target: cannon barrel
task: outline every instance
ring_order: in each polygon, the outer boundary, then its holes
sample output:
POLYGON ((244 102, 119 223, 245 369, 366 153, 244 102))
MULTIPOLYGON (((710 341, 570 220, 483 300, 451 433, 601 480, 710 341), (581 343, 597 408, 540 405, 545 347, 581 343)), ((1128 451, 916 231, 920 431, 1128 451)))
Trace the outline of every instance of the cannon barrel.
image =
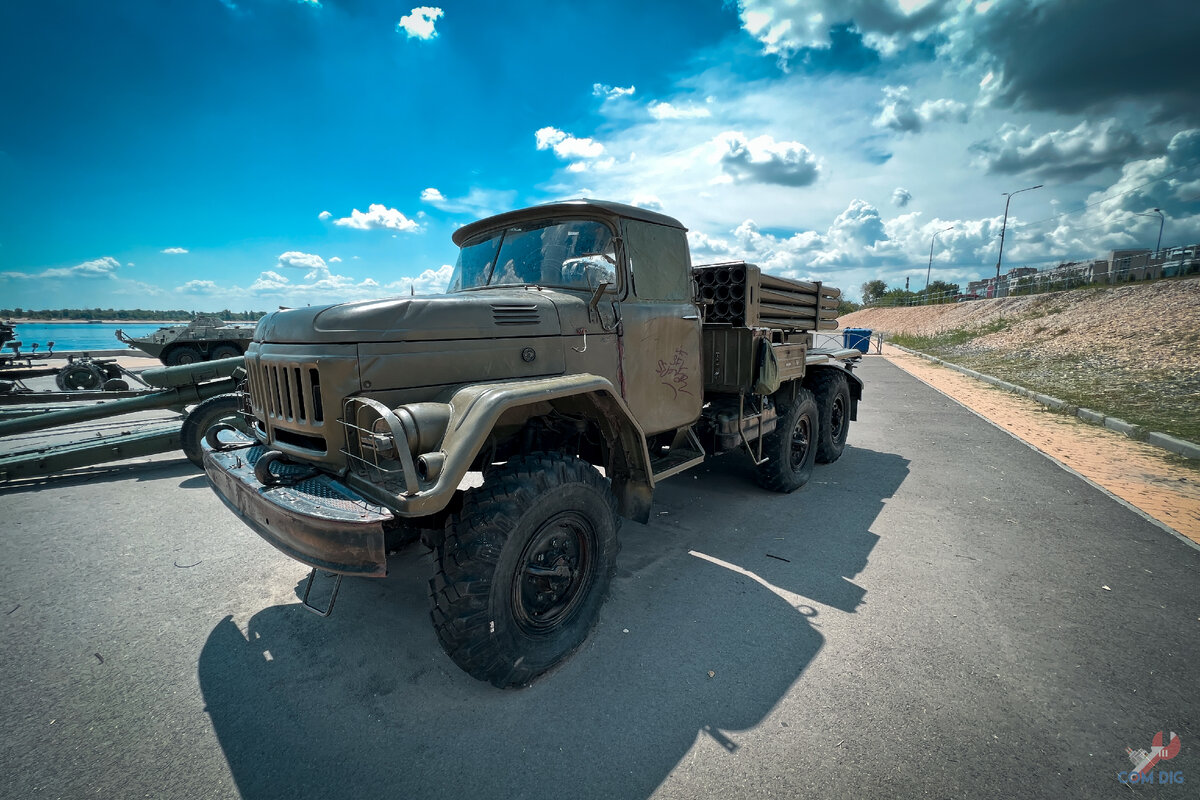
MULTIPOLYGON (((215 396, 235 392, 243 376, 239 374, 199 383, 191 383, 136 397, 105 402, 83 407, 49 412, 0 422, 0 436, 16 435, 44 429, 130 413, 138 411, 194 404, 215 396)), ((230 362, 242 362, 241 357, 196 365, 188 365, 153 371, 165 373, 230 362)), ((232 364, 229 369, 232 374, 241 364, 232 364)), ((175 380, 177 376, 168 376, 169 380, 175 380)))
POLYGON ((170 367, 162 367, 144 370, 141 374, 142 380, 149 385, 160 388, 174 388, 230 376, 240 367, 244 366, 244 355, 229 358, 170 367))

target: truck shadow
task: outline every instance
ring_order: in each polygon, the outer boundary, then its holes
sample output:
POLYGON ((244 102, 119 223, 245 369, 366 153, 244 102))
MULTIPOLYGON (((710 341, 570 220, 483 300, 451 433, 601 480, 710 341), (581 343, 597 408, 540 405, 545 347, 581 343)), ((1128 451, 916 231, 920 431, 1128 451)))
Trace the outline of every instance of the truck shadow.
POLYGON ((816 470, 813 484, 789 496, 769 496, 745 483, 748 474, 732 459, 662 484, 649 527, 625 523, 618 576, 591 639, 568 662, 524 691, 499 691, 462 673, 443 655, 429 625, 424 581, 433 568, 431 555, 411 551, 394 558, 387 580, 346 580, 333 619, 320 620, 293 603, 265 608, 240 627, 228 616, 215 626, 199 656, 198 675, 207 711, 242 797, 547 797, 648 797, 694 748, 708 759, 737 758, 742 732, 760 726, 783 730, 788 716, 775 706, 795 686, 826 640, 816 627, 822 614, 855 613, 866 593, 851 580, 863 569, 878 537, 868 529, 908 473, 907 460, 895 455, 855 449, 843 462, 816 470))

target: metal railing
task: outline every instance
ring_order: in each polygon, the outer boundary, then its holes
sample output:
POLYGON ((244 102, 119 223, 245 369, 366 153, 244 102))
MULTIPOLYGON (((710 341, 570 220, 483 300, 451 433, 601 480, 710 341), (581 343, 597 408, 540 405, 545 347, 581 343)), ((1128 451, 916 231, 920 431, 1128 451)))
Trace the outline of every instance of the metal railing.
POLYGON ((897 307, 930 305, 1045 293, 1094 286, 1117 285, 1123 283, 1160 280, 1200 273, 1200 245, 1161 251, 1151 255, 1139 264, 1123 264, 1121 259, 1116 267, 1106 265, 1100 269, 1096 262, 1065 265, 1052 269, 1025 275, 1004 275, 997 281, 993 279, 972 283, 966 292, 916 292, 900 295, 886 296, 866 304, 862 307, 897 307))

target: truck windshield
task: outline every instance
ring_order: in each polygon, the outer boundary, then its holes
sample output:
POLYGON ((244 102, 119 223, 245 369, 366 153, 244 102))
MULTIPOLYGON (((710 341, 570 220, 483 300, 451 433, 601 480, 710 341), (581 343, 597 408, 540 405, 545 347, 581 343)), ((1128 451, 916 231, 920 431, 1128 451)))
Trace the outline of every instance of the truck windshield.
POLYGON ((447 292, 455 292, 487 286, 536 285, 591 289, 603 282, 615 284, 615 248, 612 232, 605 224, 590 220, 555 220, 529 223, 485 234, 470 241, 462 247, 447 292))

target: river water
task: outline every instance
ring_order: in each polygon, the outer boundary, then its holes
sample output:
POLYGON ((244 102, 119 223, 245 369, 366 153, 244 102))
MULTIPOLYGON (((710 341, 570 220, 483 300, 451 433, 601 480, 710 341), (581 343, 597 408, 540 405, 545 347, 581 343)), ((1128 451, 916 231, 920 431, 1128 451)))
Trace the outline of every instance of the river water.
POLYGON ((130 336, 143 336, 159 329, 161 325, 153 323, 127 323, 121 324, 99 323, 95 324, 61 323, 15 323, 16 338, 23 343, 22 350, 28 352, 33 343, 39 343, 39 352, 44 352, 52 340, 56 351, 79 350, 100 350, 119 349, 127 346, 115 338, 115 330, 120 329, 130 336))

